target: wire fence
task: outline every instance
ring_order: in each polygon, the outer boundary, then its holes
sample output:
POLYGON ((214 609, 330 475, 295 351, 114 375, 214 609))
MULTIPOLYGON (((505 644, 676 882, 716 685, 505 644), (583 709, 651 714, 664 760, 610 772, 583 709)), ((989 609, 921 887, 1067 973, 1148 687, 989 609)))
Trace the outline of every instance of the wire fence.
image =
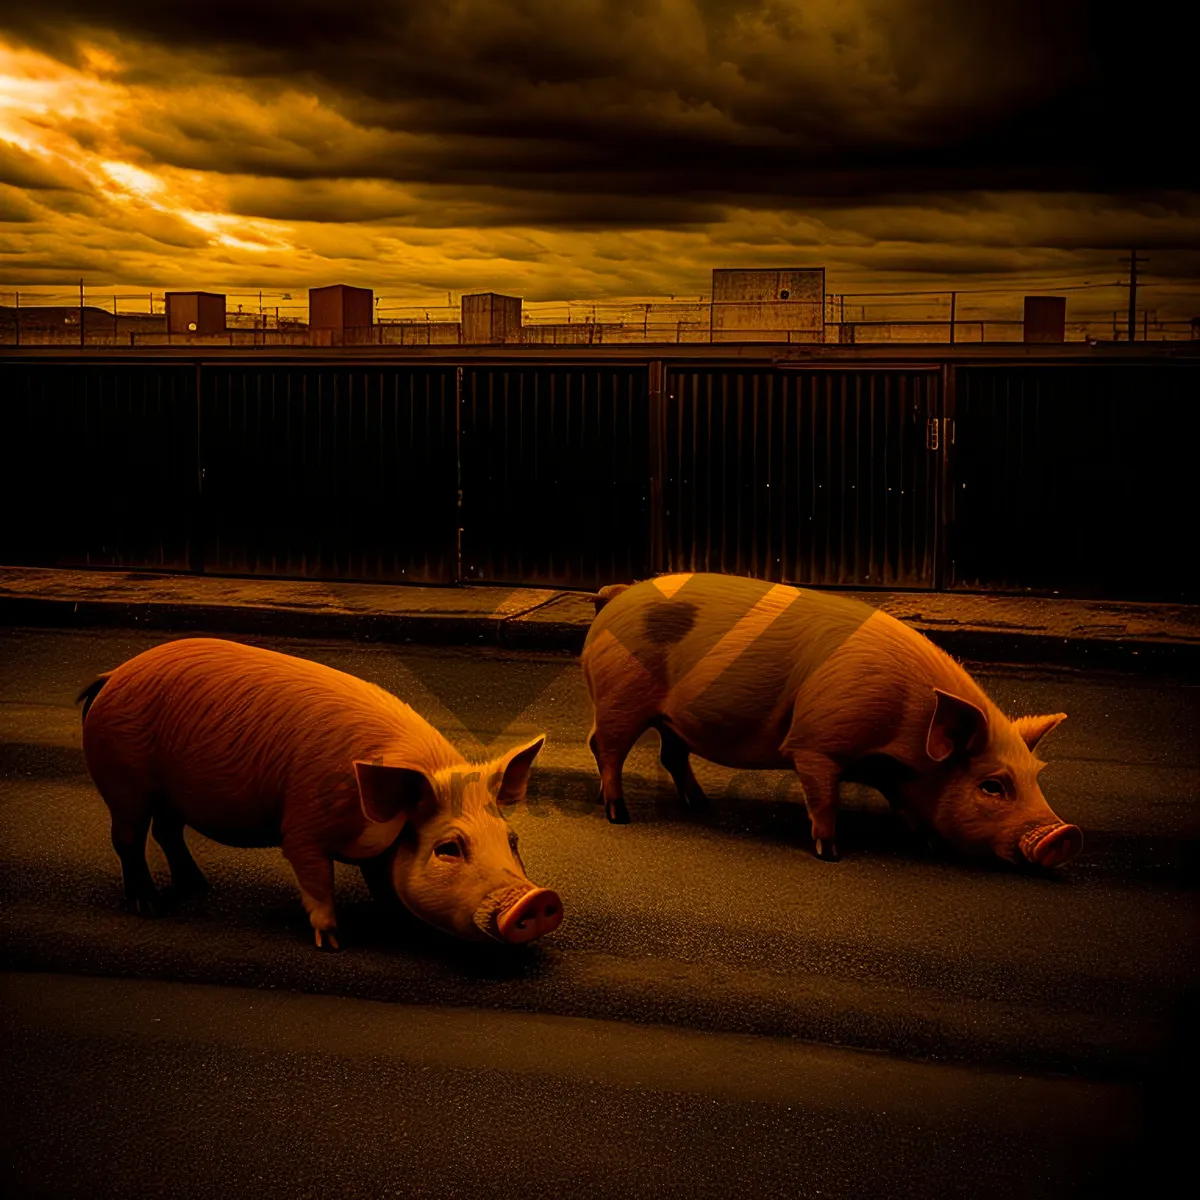
MULTIPOLYGON (((707 296, 522 303, 520 327, 507 331, 504 342, 535 345, 706 343, 721 341, 848 344, 979 343, 1022 342, 1025 332, 1019 307, 974 298, 993 294, 983 288, 974 292, 930 291, 829 294, 820 312, 802 313, 803 305, 761 305, 757 321, 731 328, 714 319, 714 306, 707 296)), ((220 345, 254 347, 357 345, 424 346, 466 344, 461 307, 450 295, 435 303, 385 295, 374 297, 372 324, 353 329, 312 328, 305 291, 226 292, 224 321, 221 329, 168 329, 166 292, 104 291, 84 288, 0 290, 0 346, 101 346, 220 345)), ((1161 318, 1155 308, 1138 308, 1131 339, 1127 308, 1067 321, 1062 336, 1066 342, 1187 341, 1200 339, 1200 319, 1161 318)), ((1039 287, 1042 295, 1078 289, 1039 287)), ((1021 289, 1004 288, 1007 298, 1021 289)))

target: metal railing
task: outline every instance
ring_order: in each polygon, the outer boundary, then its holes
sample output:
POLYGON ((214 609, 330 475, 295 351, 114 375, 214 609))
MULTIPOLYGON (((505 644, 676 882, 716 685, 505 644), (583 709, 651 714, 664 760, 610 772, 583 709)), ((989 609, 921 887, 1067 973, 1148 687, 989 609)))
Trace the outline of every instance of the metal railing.
MULTIPOLYGON (((310 328, 306 303, 297 302, 291 293, 228 293, 224 331, 212 333, 168 332, 163 293, 75 292, 18 289, 0 292, 0 346, 100 346, 138 348, 165 346, 288 347, 466 345, 458 304, 421 304, 393 297, 378 296, 372 325, 358 329, 334 330, 310 328)), ((778 306, 788 311, 791 328, 768 327, 714 328, 714 306, 707 298, 662 300, 534 302, 523 305, 523 326, 507 339, 507 344, 544 345, 697 344, 728 342, 800 344, 937 344, 1022 342, 1024 322, 1008 314, 962 305, 946 314, 940 296, 899 293, 871 297, 873 303, 846 305, 841 297, 828 297, 822 314, 807 312, 811 305, 778 306)), ((1066 321, 1066 342, 1112 343, 1130 341, 1127 316, 1114 314, 1066 321)), ((1200 341, 1200 319, 1159 318, 1152 310, 1143 310, 1134 331, 1134 341, 1200 341)))

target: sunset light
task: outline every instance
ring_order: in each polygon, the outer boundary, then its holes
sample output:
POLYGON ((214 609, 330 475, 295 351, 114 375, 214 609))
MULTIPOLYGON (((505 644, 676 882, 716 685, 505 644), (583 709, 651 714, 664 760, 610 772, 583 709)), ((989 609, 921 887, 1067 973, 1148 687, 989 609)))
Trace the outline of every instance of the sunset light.
POLYGON ((1195 154, 1195 51, 1180 10, 1053 0, 6 0, 0 7, 0 780, 6 1195, 94 1200, 667 1200, 1161 1197, 1195 1174, 1190 1096, 1200 1007, 1194 933, 1200 838, 1200 577, 1195 568, 1195 458, 1200 439, 1200 155, 1195 154))
POLYGON ((107 17, 40 19, 30 11, 0 26, 0 288, 29 290, 85 283, 91 288, 300 288, 338 280, 426 303, 467 291, 496 290, 541 303, 707 293, 712 268, 797 261, 823 266, 835 293, 953 289, 990 295, 989 314, 1014 306, 1028 289, 1073 286, 1072 312, 1103 317, 1122 304, 1117 257, 1135 243, 1155 256, 1146 294, 1160 316, 1191 318, 1188 282, 1200 263, 1200 209, 1177 169, 1136 194, 1110 169, 1100 186, 1081 146, 1093 124, 1074 124, 1059 145, 1009 133, 1014 113, 1044 112, 1047 136, 1058 120, 1050 94, 1087 81, 1074 33, 1045 17, 1039 46, 990 16, 943 22, 915 4, 762 4, 723 20, 687 0, 636 10, 587 5, 567 19, 553 5, 496 6, 481 0, 418 12, 391 5, 351 12, 334 41, 310 40, 298 12, 274 25, 206 24, 211 18, 122 3, 107 17), (931 37, 935 47, 914 75, 915 56, 931 37), (1020 71, 1005 64, 1019 45, 1026 58, 1020 71), (990 163, 970 146, 991 139, 990 163))

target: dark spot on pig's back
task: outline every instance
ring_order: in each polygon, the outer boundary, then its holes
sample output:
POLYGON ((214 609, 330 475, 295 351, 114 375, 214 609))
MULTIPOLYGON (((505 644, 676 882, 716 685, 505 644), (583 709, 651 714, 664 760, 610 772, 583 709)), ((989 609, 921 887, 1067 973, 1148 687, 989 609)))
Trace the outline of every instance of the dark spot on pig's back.
POLYGON ((645 611, 643 618, 644 633, 650 642, 657 645, 673 644, 682 640, 694 627, 697 617, 697 605, 684 601, 668 600, 650 605, 645 611))

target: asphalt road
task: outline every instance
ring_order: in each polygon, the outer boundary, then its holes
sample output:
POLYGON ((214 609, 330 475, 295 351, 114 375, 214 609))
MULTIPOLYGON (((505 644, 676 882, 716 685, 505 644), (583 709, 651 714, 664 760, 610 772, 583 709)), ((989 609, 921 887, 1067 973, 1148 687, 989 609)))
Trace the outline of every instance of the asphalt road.
POLYGON ((512 815, 530 877, 561 892, 567 916, 557 934, 520 952, 460 945, 368 900, 356 870, 338 868, 343 954, 315 951, 287 868, 277 851, 232 850, 189 837, 214 890, 156 922, 125 915, 103 806, 83 770, 75 695, 98 672, 163 639, 143 632, 0 631, 0 894, 4 915, 5 1016, 18 1109, 6 1123, 19 1194, 210 1195, 253 1167, 257 1195, 438 1195, 1068 1195, 1119 1187, 1166 1168, 1178 1075, 1190 1067, 1188 1031, 1195 1019, 1195 850, 1200 837, 1200 689, 1164 681, 984 667, 980 681, 1010 711, 1066 711, 1070 718, 1045 743, 1044 791, 1059 814, 1085 829, 1084 857, 1054 878, 939 857, 903 837, 872 792, 847 789, 840 864, 817 862, 788 776, 696 766, 712 811, 688 815, 659 768, 653 734, 633 752, 626 778, 633 825, 609 827, 595 804, 587 696, 576 664, 568 657, 262 640, 378 682, 416 706, 470 756, 482 757, 537 731, 549 734, 526 804, 512 815))

